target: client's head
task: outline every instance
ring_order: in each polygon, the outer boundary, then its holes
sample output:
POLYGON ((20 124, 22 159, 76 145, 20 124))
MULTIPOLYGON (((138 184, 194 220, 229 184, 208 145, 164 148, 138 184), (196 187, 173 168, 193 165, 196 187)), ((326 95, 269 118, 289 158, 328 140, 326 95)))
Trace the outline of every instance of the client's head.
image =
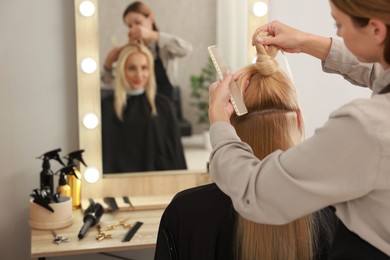
POLYGON ((127 94, 137 93, 144 90, 151 106, 152 110, 152 114, 157 114, 154 101, 156 93, 156 84, 154 70, 154 60, 152 55, 148 48, 142 44, 129 44, 128 46, 122 49, 119 56, 116 69, 115 88, 115 110, 118 117, 122 119, 122 112, 127 103, 127 94))
POLYGON ((261 159, 277 149, 285 150, 301 141, 303 130, 303 123, 298 102, 295 88, 289 77, 280 69, 278 63, 275 58, 278 50, 275 46, 269 46, 266 51, 264 46, 260 44, 256 46, 257 54, 256 64, 252 64, 243 69, 238 84, 241 88, 246 106, 248 110, 248 114, 239 117, 233 114, 231 121, 241 139, 249 144, 253 149, 256 156, 261 159))

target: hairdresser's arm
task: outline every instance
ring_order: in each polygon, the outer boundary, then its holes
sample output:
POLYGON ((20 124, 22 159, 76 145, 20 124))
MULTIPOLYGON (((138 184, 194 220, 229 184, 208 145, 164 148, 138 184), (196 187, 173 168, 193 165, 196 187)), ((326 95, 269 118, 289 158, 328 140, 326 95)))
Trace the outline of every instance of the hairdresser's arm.
POLYGON ((100 88, 110 90, 108 89, 113 89, 113 83, 115 78, 113 74, 112 70, 109 70, 103 67, 102 71, 101 69, 100 79, 103 84, 102 83, 100 88))
POLYGON ((324 72, 330 73, 334 73, 342 75, 348 81, 355 85, 366 87, 371 87, 374 81, 378 77, 379 73, 383 71, 379 64, 365 63, 360 62, 346 47, 342 41, 338 39, 332 39, 332 45, 326 60, 322 62, 322 68, 324 72))
POLYGON ((165 49, 167 53, 171 56, 176 57, 183 57, 187 55, 191 52, 193 48, 191 44, 187 41, 177 36, 173 35, 163 32, 160 31, 159 34, 158 45, 159 45, 161 49, 165 49))
POLYGON ((101 73, 101 77, 100 75, 101 80, 104 84, 102 86, 103 89, 111 89, 113 88, 112 84, 114 80, 113 70, 114 68, 114 64, 118 59, 119 55, 121 51, 126 45, 122 45, 122 46, 112 48, 108 53, 103 63, 103 67, 101 73))
POLYGON ((265 45, 276 45, 286 52, 295 53, 306 53, 321 60, 324 72, 332 73, 336 73, 341 75, 353 84, 361 86, 368 86, 370 87, 377 76, 382 70, 378 65, 363 63, 359 62, 357 58, 352 54, 340 40, 325 37, 304 32, 288 26, 278 21, 273 21, 263 26, 259 27, 253 35, 252 40, 253 42, 257 41, 265 45), (258 34, 265 31, 267 32, 273 37, 259 37, 258 34))
POLYGON ((121 46, 112 48, 108 53, 104 61, 103 65, 104 69, 108 71, 112 71, 113 67, 113 65, 118 59, 119 55, 123 48, 127 46, 128 45, 123 45, 121 46))
POLYGON ((154 42, 157 42, 159 38, 159 32, 140 25, 136 26, 134 26, 129 29, 128 34, 130 40, 133 41, 137 42, 142 41, 146 44, 154 42))
POLYGON ((370 192, 375 184, 377 175, 368 173, 377 173, 380 158, 375 158, 376 153, 380 153, 380 145, 369 137, 362 127, 359 119, 346 114, 339 113, 322 128, 317 130, 316 135, 301 144, 289 149, 285 152, 276 151, 262 160, 256 159, 249 145, 242 143, 231 124, 223 121, 214 122, 210 128, 211 143, 213 148, 210 159, 210 174, 219 188, 231 198, 235 209, 245 218, 260 223, 280 225, 288 223, 298 218, 330 205, 337 205, 341 207, 340 203, 358 198, 370 192), (364 164, 355 163, 364 160, 364 164), (350 151, 354 151, 352 156, 350 151))
POLYGON ((258 28, 253 35, 252 40, 253 43, 257 41, 264 45, 275 45, 287 52, 292 53, 305 53, 317 58, 323 61, 325 61, 329 53, 331 45, 331 40, 329 37, 325 37, 304 32, 288 26, 278 21, 273 21, 269 23, 258 28), (259 37, 258 34, 265 31, 272 37, 259 37))
POLYGON ((227 75, 222 82, 215 82, 210 87, 209 115, 211 124, 210 131, 210 138, 213 149, 210 158, 210 173, 213 179, 220 189, 230 197, 236 210, 244 217, 253 221, 270 224, 284 224, 329 205, 333 205, 362 196, 370 191, 376 183, 377 174, 367 174, 367 172, 377 173, 380 159, 377 155, 382 149, 375 135, 371 135, 370 124, 366 117, 364 109, 358 109, 356 104, 347 105, 338 111, 332 114, 330 119, 323 128, 318 129, 313 137, 294 147, 284 152, 276 151, 262 160, 255 157, 249 145, 241 141, 230 122, 230 117, 233 112, 233 108, 229 101, 229 83, 232 79, 232 75, 227 75), (362 161, 366 162, 363 164, 355 163, 362 161))

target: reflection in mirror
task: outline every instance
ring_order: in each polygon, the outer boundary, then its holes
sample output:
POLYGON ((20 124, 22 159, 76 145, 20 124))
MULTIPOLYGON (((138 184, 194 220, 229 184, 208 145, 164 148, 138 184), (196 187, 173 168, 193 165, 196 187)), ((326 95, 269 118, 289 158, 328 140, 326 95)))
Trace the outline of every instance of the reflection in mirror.
MULTIPOLYGON (((82 199, 95 198, 106 196, 156 196, 175 193, 180 190, 199 185, 208 181, 208 175, 203 167, 199 170, 199 165, 203 165, 204 161, 187 160, 188 169, 198 169, 193 171, 169 171, 162 174, 155 172, 139 174, 135 173, 116 175, 109 178, 102 178, 102 167, 100 111, 100 69, 101 53, 105 53, 113 46, 122 42, 121 37, 125 37, 126 29, 121 19, 122 10, 129 2, 122 0, 74 0, 75 8, 77 63, 79 136, 80 149, 85 149, 84 159, 93 170, 92 178, 89 183, 84 179, 91 176, 85 172, 89 169, 80 168, 83 174, 82 189, 82 199), (88 74, 81 70, 81 61, 86 58, 93 58, 97 63, 96 71, 88 74), (83 117, 90 113, 96 114, 98 121, 98 126, 90 129, 83 125, 83 117), (81 15, 79 8, 84 1, 87 5, 94 4, 96 10, 89 16, 81 15), (115 21, 116 25, 104 27, 104 22, 115 21), (112 9, 114 5, 121 5, 117 12, 112 9), (98 30, 98 14, 101 18, 98 30)), ((247 60, 244 56, 247 42, 242 39, 247 39, 247 30, 243 29, 247 22, 246 9, 246 1, 224 0, 196 0, 180 1, 170 0, 158 1, 144 1, 152 6, 160 29, 165 30, 180 36, 190 42, 194 48, 190 55, 180 60, 179 64, 180 70, 178 80, 182 95, 183 115, 193 123, 193 133, 201 133, 207 126, 197 126, 196 121, 196 111, 191 105, 189 76, 193 74, 199 74, 201 69, 207 62, 208 57, 206 49, 208 45, 220 44, 227 60, 233 70, 247 64, 247 60), (168 19, 172 17, 173 21, 168 19)), ((203 155, 202 135, 198 135, 183 139, 184 146, 192 148, 185 154, 190 158, 200 159, 203 155)))
POLYGON ((103 173, 143 172, 148 171, 168 170, 187 169, 176 115, 169 97, 160 93, 154 78, 153 67, 155 62, 152 53, 146 45, 133 42, 122 49, 116 62, 115 87, 114 92, 103 97, 101 101, 102 127, 103 173))
MULTIPOLYGON (((208 58, 207 47, 208 46, 216 43, 216 1, 209 1, 211 0, 179 2, 172 0, 161 1, 155 0, 147 0, 142 1, 149 6, 154 16, 155 23, 159 31, 165 33, 179 37, 193 46, 193 49, 187 56, 176 58, 176 63, 168 64, 168 76, 173 85, 178 87, 180 96, 180 103, 175 105, 181 110, 177 114, 178 118, 183 117, 194 135, 183 137, 183 141, 187 165, 190 170, 206 170, 209 151, 205 147, 205 141, 200 133, 208 128, 207 124, 201 125, 197 124, 197 112, 194 106, 191 106, 190 87, 190 75, 197 74, 206 63, 208 58), (196 157, 192 156, 196 153, 196 157)), ((100 70, 104 71, 103 67, 107 56, 114 48, 122 46, 128 43, 128 28, 123 18, 123 13, 127 6, 134 2, 119 0, 115 1, 105 0, 98 0, 99 8, 98 16, 99 34, 99 48, 100 70)), ((102 154, 107 158, 107 150, 105 147, 102 154)), ((110 91, 103 91, 102 98, 108 93, 110 96, 110 91)), ((105 83, 101 82, 101 87, 106 88, 105 83)), ((104 140, 112 139, 103 135, 104 140)), ((104 167, 104 173, 110 168, 104 167)), ((181 43, 182 47, 187 44, 181 43)), ((107 173, 114 173, 111 170, 107 173)), ((132 166, 127 168, 134 169, 132 166)))
MULTIPOLYGON (((105 196, 151 196, 173 194, 182 189, 199 185, 209 180, 206 168, 198 165, 204 165, 204 159, 200 162, 187 160, 188 168, 196 170, 188 171, 164 171, 162 175, 158 172, 124 174, 102 178, 102 163, 100 94, 100 75, 99 41, 98 16, 101 10, 103 16, 105 12, 112 12, 104 6, 100 7, 98 0, 74 0, 75 8, 75 14, 77 62, 79 136, 79 145, 85 150, 84 159, 88 162, 88 166, 94 169, 93 180, 85 181, 87 169, 80 167, 83 175, 82 188, 82 199, 97 198, 105 196), (88 74, 81 70, 81 62, 86 58, 93 58, 97 63, 97 70, 88 74), (90 113, 96 114, 98 121, 98 126, 90 130, 83 125, 83 117, 90 113), (89 16, 81 15, 80 4, 85 2, 94 4, 96 10, 89 16)), ((180 61, 179 66, 187 70, 186 74, 182 71, 179 76, 183 96, 182 103, 185 104, 189 103, 189 96, 188 75, 192 73, 198 73, 201 67, 207 60, 206 46, 215 42, 215 1, 204 0, 196 1, 176 3, 176 7, 180 6, 182 11, 178 13, 178 20, 183 21, 180 26, 175 20, 170 29, 175 33, 187 39, 195 47, 190 55, 180 61), (183 34, 179 33, 181 25, 184 29, 183 34), (198 17, 190 21, 185 17, 198 17)), ((187 146, 193 148, 187 156, 197 159, 204 155, 199 153, 204 146, 200 142, 201 138, 197 137, 182 141, 187 146)), ((157 10, 161 9, 164 13, 156 12, 161 30, 165 29, 164 17, 169 17, 172 10, 158 8, 157 10)), ((115 26, 110 30, 120 29, 122 33, 117 33, 118 37, 126 30, 118 15, 119 26, 115 26)), ((183 113, 189 118, 193 112, 189 106, 183 106, 183 113)), ((126 5, 128 1, 106 1, 110 7, 115 3, 122 3, 121 8, 126 5)), ((174 2, 169 5, 164 2, 164 6, 174 6, 174 2)), ((109 14, 106 19, 115 20, 109 14)), ((109 40, 107 49, 111 46, 111 40, 109 40)))

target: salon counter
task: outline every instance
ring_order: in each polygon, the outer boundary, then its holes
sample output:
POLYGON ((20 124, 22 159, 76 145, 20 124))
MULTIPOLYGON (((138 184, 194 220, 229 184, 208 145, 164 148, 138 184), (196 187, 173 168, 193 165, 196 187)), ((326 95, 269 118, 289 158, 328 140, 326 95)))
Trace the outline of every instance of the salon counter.
POLYGON ((42 259, 46 257, 100 253, 108 253, 139 249, 155 248, 159 224, 163 211, 177 192, 189 188, 211 182, 207 169, 207 164, 210 152, 209 144, 205 146, 204 140, 209 138, 202 135, 193 135, 182 139, 189 171, 174 171, 170 172, 132 175, 113 175, 108 178, 104 178, 92 188, 90 184, 84 183, 83 190, 84 198, 81 203, 84 211, 89 204, 89 198, 94 198, 94 201, 100 203, 107 211, 107 206, 100 197, 115 197, 119 210, 111 213, 105 212, 100 220, 99 224, 103 227, 116 224, 122 219, 126 220, 126 224, 133 224, 138 221, 144 223, 129 242, 121 242, 128 230, 120 226, 104 233, 111 234, 113 238, 106 238, 99 242, 95 237, 99 234, 97 226, 91 227, 84 238, 79 240, 77 236, 83 224, 83 213, 81 209, 73 212, 73 224, 67 228, 54 230, 57 235, 68 238, 70 242, 63 242, 57 245, 53 242, 54 238, 52 231, 31 229, 31 257, 42 259), (122 201, 123 193, 131 199, 131 207, 122 201))
POLYGON ((127 224, 133 224, 138 221, 143 222, 143 224, 134 236, 129 242, 121 242, 125 235, 129 229, 119 225, 115 229, 103 232, 106 234, 111 234, 113 238, 106 238, 99 242, 96 237, 99 233, 97 226, 91 227, 83 239, 79 240, 77 236, 83 224, 83 214, 80 209, 73 212, 73 224, 67 228, 55 230, 57 236, 67 237, 70 241, 61 243, 57 245, 53 241, 54 237, 51 231, 37 230, 31 229, 31 257, 34 258, 44 259, 45 257, 58 256, 87 254, 98 253, 106 253, 129 250, 139 249, 154 248, 156 242, 159 224, 164 209, 156 209, 152 210, 128 211, 108 213, 104 213, 99 223, 103 228, 109 225, 113 225, 117 224, 122 220, 127 224))

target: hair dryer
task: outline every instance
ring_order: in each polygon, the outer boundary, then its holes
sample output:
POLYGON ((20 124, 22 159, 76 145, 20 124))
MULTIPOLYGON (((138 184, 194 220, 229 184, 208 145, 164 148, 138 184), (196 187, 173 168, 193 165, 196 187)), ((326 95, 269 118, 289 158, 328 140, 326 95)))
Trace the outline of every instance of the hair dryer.
POLYGON ((104 211, 102 205, 98 203, 91 202, 91 203, 87 209, 86 209, 83 220, 84 223, 78 235, 78 239, 82 239, 90 227, 91 227, 98 223, 104 211))

